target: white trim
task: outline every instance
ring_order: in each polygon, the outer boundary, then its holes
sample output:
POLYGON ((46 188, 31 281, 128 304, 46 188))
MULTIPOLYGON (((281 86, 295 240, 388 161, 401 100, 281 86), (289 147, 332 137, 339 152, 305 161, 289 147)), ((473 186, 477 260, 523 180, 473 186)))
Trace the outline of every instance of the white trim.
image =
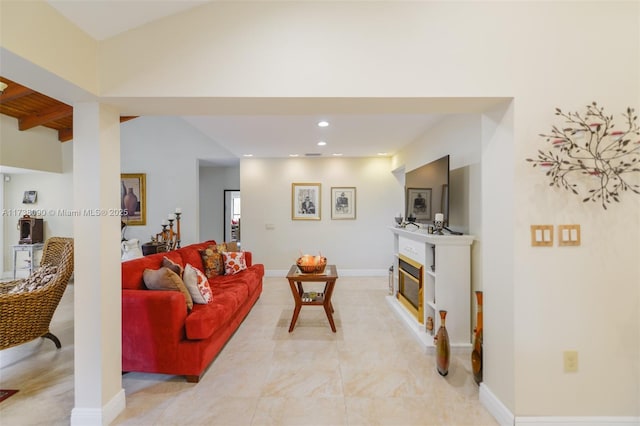
POLYGON ((562 426, 586 425, 591 426, 610 426, 614 425, 629 426, 636 426, 640 425, 640 417, 604 417, 596 416, 586 417, 582 416, 578 417, 560 416, 553 416, 543 417, 538 416, 534 417, 515 417, 515 425, 527 425, 562 426))
POLYGON ((489 412, 501 426, 510 426, 514 425, 515 420, 514 416, 506 406, 493 394, 485 383, 480 383, 479 390, 479 399, 481 403, 489 412))
MULTIPOLYGON (((389 272, 388 268, 386 269, 370 269, 366 270, 354 269, 342 269, 338 268, 338 276, 366 277, 388 276, 389 272)), ((289 269, 283 270, 275 269, 277 270, 265 270, 265 277, 286 277, 289 269)))
POLYGON ((126 404, 125 392, 122 388, 110 401, 101 408, 73 408, 71 413, 70 424, 72 426, 101 426, 111 424, 120 413, 124 411, 126 404))

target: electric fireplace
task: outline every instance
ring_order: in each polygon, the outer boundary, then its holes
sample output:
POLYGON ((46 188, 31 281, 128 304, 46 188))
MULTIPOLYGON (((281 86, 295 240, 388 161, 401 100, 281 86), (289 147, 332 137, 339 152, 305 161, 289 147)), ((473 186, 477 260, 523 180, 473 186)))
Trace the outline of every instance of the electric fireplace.
POLYGON ((398 272, 398 289, 397 298, 406 309, 416 318, 418 322, 422 324, 424 320, 423 291, 423 265, 403 255, 399 255, 398 272))

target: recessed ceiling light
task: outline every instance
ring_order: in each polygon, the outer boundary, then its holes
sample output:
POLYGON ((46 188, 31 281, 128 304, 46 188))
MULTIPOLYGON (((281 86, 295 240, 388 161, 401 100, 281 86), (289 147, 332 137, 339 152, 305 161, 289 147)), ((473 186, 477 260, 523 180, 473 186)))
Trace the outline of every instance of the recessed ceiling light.
POLYGON ((320 121, 317 123, 318 127, 328 127, 330 122, 322 120, 324 121, 320 121))
POLYGON ((389 154, 386 152, 378 152, 378 155, 381 156, 386 156, 389 154))
POLYGON ((316 144, 319 146, 325 146, 328 144, 324 141, 320 141, 316 144))
POLYGON ((247 157, 253 157, 253 154, 245 154, 242 156, 247 157))
POLYGON ((341 156, 344 154, 340 153, 334 153, 331 155, 336 156, 341 156))
POLYGON ((289 157, 297 157, 300 155, 298 154, 289 154, 289 157))

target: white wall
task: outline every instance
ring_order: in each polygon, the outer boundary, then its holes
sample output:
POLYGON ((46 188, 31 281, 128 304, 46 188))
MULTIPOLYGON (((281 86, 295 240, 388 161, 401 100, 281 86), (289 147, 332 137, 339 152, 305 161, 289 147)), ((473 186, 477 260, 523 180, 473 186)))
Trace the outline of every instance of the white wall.
POLYGON ((161 231, 161 222, 178 207, 182 208, 181 225, 181 234, 182 246, 200 241, 200 196, 199 159, 228 159, 229 153, 178 117, 140 117, 122 124, 121 137, 121 173, 146 173, 146 181, 147 217, 145 226, 129 226, 125 232, 128 239, 137 238, 142 243, 150 241, 151 236, 161 231))
POLYGON ((199 241, 213 240, 218 241, 224 241, 224 189, 238 190, 240 187, 240 176, 239 167, 208 167, 200 167, 200 183, 199 187, 200 203, 200 232, 199 241))
MULTIPOLYGON (((22 156, 26 161, 20 163, 24 166, 31 166, 32 171, 24 170, 19 173, 6 173, 10 178, 10 182, 0 181, 4 189, 3 224, 3 250, 4 276, 13 270, 11 245, 18 243, 19 235, 17 228, 18 219, 26 214, 44 219, 44 238, 55 236, 73 236, 73 217, 64 215, 61 210, 73 210, 72 152, 73 142, 61 143, 57 141, 57 133, 52 131, 39 131, 35 129, 22 132, 17 132, 17 121, 3 123, 2 132, 10 136, 2 138, 2 146, 12 146, 11 150, 20 151, 14 157, 22 156), (23 196, 25 190, 34 190, 38 191, 36 204, 22 204, 23 196), (37 167, 47 164, 47 158, 51 159, 51 164, 59 166, 60 172, 56 173, 37 170, 37 167), (34 150, 24 151, 16 148, 29 145, 34 150), (37 147, 33 148, 34 139, 37 139, 37 147), (27 161, 29 157, 37 159, 33 162, 27 161)), ((3 120, 8 117, 0 116, 3 120)))
POLYGON ((402 204, 402 188, 390 172, 390 158, 369 158, 363 159, 341 158, 242 159, 240 169, 242 200, 242 245, 244 249, 252 251, 270 273, 283 274, 294 262, 301 253, 316 254, 320 252, 338 266, 340 273, 386 274, 393 261, 393 244, 392 235, 388 228, 394 224, 393 218, 402 204), (321 221, 292 220, 291 211, 292 183, 321 183, 321 221), (330 187, 356 187, 356 220, 332 220, 330 208, 330 187), (273 225, 273 229, 267 229, 267 225, 273 225))

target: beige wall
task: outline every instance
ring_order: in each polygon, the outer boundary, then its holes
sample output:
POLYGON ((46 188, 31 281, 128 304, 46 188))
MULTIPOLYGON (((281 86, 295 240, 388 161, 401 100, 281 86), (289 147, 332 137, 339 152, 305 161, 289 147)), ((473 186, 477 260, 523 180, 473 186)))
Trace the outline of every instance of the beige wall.
POLYGON ((48 128, 38 127, 24 131, 18 130, 18 120, 4 115, 0 115, 0 166, 46 171, 59 173, 63 171, 62 150, 62 144, 57 143, 57 132, 48 128))
POLYGON ((56 92, 57 88, 44 86, 43 74, 22 67, 20 58, 27 58, 29 62, 59 77, 59 80, 66 80, 91 93, 98 93, 98 70, 97 65, 98 43, 81 30, 73 25, 65 18, 44 2, 36 1, 4 0, 0 4, 0 43, 3 49, 17 54, 21 57, 3 57, 2 75, 8 79, 20 80, 21 84, 39 91, 46 89, 56 92), (9 60, 16 65, 15 69, 6 65, 9 60))
MULTIPOLYGON (((557 122, 553 113, 555 106, 574 112, 595 99, 616 117, 628 106, 638 107, 640 96, 639 6, 637 2, 595 2, 281 2, 216 2, 102 42, 99 61, 101 93, 117 103, 117 97, 150 97, 136 101, 137 109, 162 109, 162 102, 153 98, 165 96, 185 97, 182 107, 207 109, 218 98, 391 97, 513 97, 513 102, 482 113, 481 125, 483 280, 486 297, 485 324, 486 386, 515 416, 639 416, 640 327, 637 314, 640 298, 639 239, 628 237, 640 235, 639 197, 626 193, 606 211, 558 189, 550 188, 544 176, 524 161, 545 144, 538 135, 557 122), (579 223, 582 228, 582 246, 569 248, 531 248, 529 241, 529 225, 538 223, 579 223), (569 349, 580 351, 579 373, 562 373, 562 351, 569 349)), ((269 218, 253 215, 242 225, 265 235, 265 220, 274 221, 278 232, 290 201, 285 179, 275 180, 282 213, 269 218)), ((2 45, 39 60, 39 54, 18 43, 6 45, 2 45)), ((248 164, 242 162, 241 186, 247 182, 248 164)), ((250 166, 273 168, 260 160, 250 166)), ((317 171, 315 180, 331 181, 317 171)))
POLYGON ((271 273, 284 273, 301 253, 310 254, 322 253, 344 273, 384 274, 393 262, 392 234, 387 228, 393 225, 393 218, 402 204, 402 189, 389 170, 390 158, 311 158, 293 159, 242 159, 240 169, 240 185, 242 193, 242 247, 254 253, 271 273), (291 220, 292 183, 321 183, 321 221, 291 220), (356 187, 356 220, 332 220, 330 206, 331 187, 346 187, 356 187))

